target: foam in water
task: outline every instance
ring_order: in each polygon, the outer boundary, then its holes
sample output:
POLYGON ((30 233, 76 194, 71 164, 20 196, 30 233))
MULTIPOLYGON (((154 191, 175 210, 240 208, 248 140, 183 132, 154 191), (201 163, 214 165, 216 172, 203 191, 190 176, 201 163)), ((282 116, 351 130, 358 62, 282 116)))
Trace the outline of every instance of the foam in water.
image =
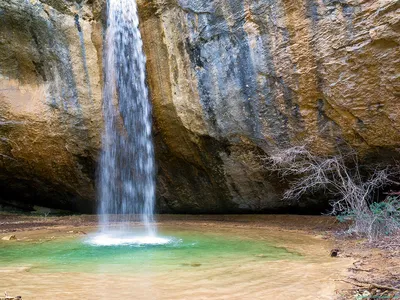
POLYGON ((169 243, 173 240, 165 237, 147 236, 138 236, 107 234, 99 234, 87 240, 87 243, 94 246, 137 246, 160 245, 164 245, 169 243))
MULTIPOLYGON (((143 45, 139 29, 139 23, 136 4, 135 0, 108 0, 108 20, 105 45, 104 68, 105 79, 104 90, 104 104, 105 127, 103 135, 98 186, 100 203, 99 210, 102 232, 109 232, 111 224, 110 215, 115 215, 119 224, 125 224, 130 221, 141 221, 145 227, 146 235, 155 237, 155 229, 153 225, 153 214, 155 194, 154 171, 154 153, 151 132, 151 108, 148 97, 148 92, 145 80, 145 57, 142 49, 143 45)), ((124 243, 119 239, 108 239, 107 243, 100 235, 99 240, 107 244, 111 241, 118 243, 124 243)), ((149 238, 142 241, 152 241, 149 238)), ((153 238, 156 243, 158 238, 153 238)))

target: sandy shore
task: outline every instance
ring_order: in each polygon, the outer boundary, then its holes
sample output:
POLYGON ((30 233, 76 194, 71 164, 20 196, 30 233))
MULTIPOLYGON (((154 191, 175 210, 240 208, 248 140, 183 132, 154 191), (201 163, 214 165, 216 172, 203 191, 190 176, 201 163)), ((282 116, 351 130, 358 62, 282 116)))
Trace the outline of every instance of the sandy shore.
MULTIPOLYGON (((157 222, 165 224, 176 225, 189 223, 204 226, 212 226, 217 223, 224 226, 230 226, 260 228, 264 227, 275 228, 281 230, 297 230, 310 233, 319 232, 333 232, 345 227, 332 217, 322 216, 282 215, 157 215, 157 222)), ((52 228, 73 227, 94 227, 98 225, 98 217, 94 215, 47 216, 49 217, 40 216, 22 215, 14 214, 0 213, 0 233, 5 233, 52 228)))

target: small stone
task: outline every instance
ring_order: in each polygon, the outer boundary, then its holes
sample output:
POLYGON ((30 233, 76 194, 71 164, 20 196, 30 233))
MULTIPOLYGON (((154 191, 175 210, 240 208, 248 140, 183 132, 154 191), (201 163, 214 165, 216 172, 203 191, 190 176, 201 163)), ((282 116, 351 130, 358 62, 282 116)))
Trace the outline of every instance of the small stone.
POLYGON ((320 239, 322 239, 325 240, 329 238, 325 235, 316 235, 315 238, 320 239))
POLYGON ((369 291, 364 291, 362 295, 363 297, 367 299, 368 298, 372 295, 371 294, 369 291))
POLYGON ((9 241, 12 240, 16 240, 17 239, 15 235, 9 235, 11 236, 6 236, 1 239, 4 240, 9 241))
POLYGON ((75 231, 71 230, 73 231, 68 231, 68 233, 76 234, 80 234, 87 235, 87 233, 83 231, 75 231))
POLYGON ((202 265, 199 263, 183 263, 182 266, 185 266, 198 267, 202 265))
POLYGON ((199 263, 192 263, 191 266, 194 267, 198 267, 202 265, 199 263))
POLYGON ((340 250, 338 249, 332 249, 330 253, 330 256, 333 257, 337 257, 339 253, 340 250))

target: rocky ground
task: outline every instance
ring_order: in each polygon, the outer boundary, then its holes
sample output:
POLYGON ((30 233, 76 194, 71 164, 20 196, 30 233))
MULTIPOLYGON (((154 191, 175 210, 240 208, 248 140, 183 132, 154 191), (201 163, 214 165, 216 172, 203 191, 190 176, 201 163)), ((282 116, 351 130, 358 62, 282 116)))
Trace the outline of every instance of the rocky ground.
POLYGON ((349 273, 347 278, 341 280, 348 284, 348 289, 341 291, 341 296, 339 299, 373 299, 400 299, 400 235, 380 241, 373 244, 360 240, 354 239, 339 239, 338 242, 342 250, 340 256, 350 257, 354 259, 353 266, 348 269, 349 273))
MULTIPOLYGON (((347 269, 347 276, 339 279, 341 289, 337 291, 338 299, 395 299, 400 298, 400 234, 394 237, 384 239, 375 243, 369 243, 365 240, 343 234, 346 226, 340 223, 333 217, 319 216, 273 215, 161 215, 156 219, 164 224, 169 225, 196 224, 196 226, 214 226, 221 223, 225 226, 263 228, 281 231, 288 230, 311 234, 319 238, 332 241, 332 251, 325 254, 334 256, 338 259, 349 258, 354 260, 353 265, 347 269)), ((58 229, 77 228, 75 233, 83 233, 84 227, 88 228, 97 226, 97 215, 40 216, 22 215, 1 213, 0 218, 0 237, 9 238, 14 235, 18 236, 18 232, 41 230, 54 228, 58 229)))

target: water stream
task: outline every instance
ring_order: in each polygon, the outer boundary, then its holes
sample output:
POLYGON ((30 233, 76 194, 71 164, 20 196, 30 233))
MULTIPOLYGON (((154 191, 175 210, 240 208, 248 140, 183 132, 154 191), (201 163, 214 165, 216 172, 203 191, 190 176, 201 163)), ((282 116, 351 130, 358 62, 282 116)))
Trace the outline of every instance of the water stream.
POLYGON ((155 194, 154 163, 154 152, 152 138, 151 110, 145 78, 145 63, 146 59, 143 52, 143 45, 139 28, 139 23, 136 0, 108 0, 108 20, 105 44, 104 67, 105 78, 104 91, 104 106, 105 128, 102 141, 102 150, 99 169, 99 210, 102 234, 97 237, 97 243, 109 244, 111 239, 115 239, 116 243, 125 243, 124 239, 130 240, 135 244, 139 239, 128 235, 127 224, 132 221, 139 221, 143 223, 145 230, 141 234, 144 240, 151 243, 151 237, 156 237, 156 229, 153 223, 153 215, 155 194), (118 222, 118 227, 111 226, 114 220, 118 222))

